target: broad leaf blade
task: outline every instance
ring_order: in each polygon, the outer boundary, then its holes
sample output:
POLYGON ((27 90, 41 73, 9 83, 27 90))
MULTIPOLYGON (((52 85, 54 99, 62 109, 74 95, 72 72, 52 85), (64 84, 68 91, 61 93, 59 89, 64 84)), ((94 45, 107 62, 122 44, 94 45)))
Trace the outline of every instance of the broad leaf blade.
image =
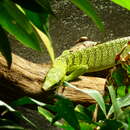
MULTIPOLYGON (((16 116, 21 119, 25 120, 26 121, 34 127, 36 128, 36 125, 26 117, 21 113, 17 111, 13 108, 4 102, 0 100, 0 106, 4 106, 5 107, 10 111, 16 116)), ((5 125, 5 127, 6 127, 6 126, 5 125)))
POLYGON ((122 110, 120 109, 119 105, 116 100, 116 96, 113 86, 108 86, 108 88, 112 102, 113 107, 115 116, 116 119, 120 118, 121 113, 122 115, 122 110))
POLYGON ((3 125, 5 126, 1 125, 0 128, 1 129, 6 130, 4 129, 9 130, 7 129, 12 130, 24 130, 24 128, 19 126, 9 125, 3 125))
POLYGON ((26 121, 27 122, 36 129, 37 129, 37 125, 34 123, 21 113, 19 112, 17 112, 16 115, 17 116, 22 119, 26 121))
POLYGON ((74 129, 79 130, 80 130, 80 128, 78 120, 75 114, 74 107, 72 103, 72 102, 67 99, 60 96, 57 96, 55 97, 59 100, 55 103, 54 109, 55 107, 54 111, 57 112, 56 116, 54 118, 52 123, 54 123, 56 121, 61 119, 62 118, 66 121, 67 121, 69 125, 71 125, 74 129))
POLYGON ((122 97, 126 95, 126 88, 128 87, 124 86, 119 86, 119 88, 117 88, 117 95, 118 97, 122 97))
POLYGON ((103 130, 119 130, 120 129, 122 125, 121 122, 120 122, 117 120, 104 120, 104 124, 103 122, 102 126, 100 126, 100 129, 103 130))
POLYGON ((106 117, 106 110, 104 100, 102 96, 98 91, 90 89, 83 89, 85 90, 81 89, 80 89, 76 87, 75 86, 68 83, 69 82, 64 82, 64 85, 67 86, 68 86, 77 90, 83 93, 87 94, 97 101, 97 102, 105 115, 106 117))
POLYGON ((40 106, 46 106, 46 104, 41 102, 29 97, 25 97, 21 98, 11 103, 11 106, 17 107, 18 106, 22 106, 28 104, 36 104, 40 106))
POLYGON ((82 91, 90 96, 97 101, 97 102, 105 115, 106 117, 106 110, 104 101, 102 96, 97 90, 85 89, 87 90, 82 90, 82 91))
POLYGON ((31 20, 34 25, 42 31, 49 37, 50 37, 48 29, 49 27, 49 18, 48 20, 49 14, 45 13, 46 12, 40 13, 35 12, 25 9, 24 10, 25 12, 27 17, 31 20))
POLYGON ((5 107, 10 111, 15 112, 15 109, 14 109, 10 106, 4 102, 0 100, 0 106, 4 106, 5 107))
POLYGON ((71 0, 72 4, 73 3, 79 8, 83 11, 85 11, 83 12, 87 14, 85 15, 88 15, 96 24, 98 28, 102 31, 104 31, 104 26, 100 18, 97 14, 90 1, 88 0, 71 0))
POLYGON ((128 0, 110 0, 117 4, 129 10, 130 10, 130 1, 128 0))
POLYGON ((38 38, 37 34, 34 30, 32 26, 29 21, 25 16, 13 3, 14 2, 12 2, 8 0, 2 0, 4 1, 0 1, 0 24, 2 27, 4 29, 16 37, 17 40, 21 41, 21 43, 22 43, 28 47, 32 48, 36 50, 41 50, 40 44, 39 44, 40 42, 38 38))
POLYGON ((86 113, 86 111, 85 107, 81 105, 77 105, 75 108, 75 112, 78 119, 79 120, 84 121, 88 123, 91 123, 92 121, 92 119, 90 115, 91 115, 90 111, 88 115, 88 113, 86 113))
MULTIPOLYGON (((119 107, 120 108, 125 107, 130 105, 130 94, 127 95, 127 96, 119 98, 116 99, 117 103, 119 107)), ((109 111, 107 116, 109 117, 114 111, 113 105, 112 105, 109 111)))
POLYGON ((7 62, 9 68, 10 68, 12 61, 11 49, 10 44, 8 40, 8 38, 5 32, 1 27, 0 25, 0 50, 2 54, 5 58, 7 62))
POLYGON ((42 42, 45 46, 46 47, 51 59, 52 63, 54 63, 54 50, 53 49, 51 40, 41 31, 35 26, 33 24, 33 26, 40 37, 42 42))
MULTIPOLYGON (((42 115, 51 123, 54 117, 54 115, 44 108, 40 107, 38 107, 38 112, 42 115)), ((63 125, 59 122, 57 121, 53 124, 60 127, 63 125)))
POLYGON ((128 118, 128 129, 130 129, 130 118, 128 118))
POLYGON ((90 124, 85 122, 81 122, 80 124, 81 130, 92 130, 96 129, 96 125, 94 124, 90 124))

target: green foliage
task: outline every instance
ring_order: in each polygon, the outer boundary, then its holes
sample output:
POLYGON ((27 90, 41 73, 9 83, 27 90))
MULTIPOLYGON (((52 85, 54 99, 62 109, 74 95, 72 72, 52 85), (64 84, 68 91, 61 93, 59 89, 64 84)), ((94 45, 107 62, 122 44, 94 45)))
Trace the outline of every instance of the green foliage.
POLYGON ((28 104, 36 104, 40 106, 46 106, 46 104, 38 101, 29 97, 25 97, 21 98, 11 103, 11 106, 15 107, 20 106, 22 106, 28 104))
MULTIPOLYGON (((31 121, 25 116, 20 112, 15 109, 19 106, 23 107, 21 106, 28 104, 34 104, 38 106, 37 112, 46 118, 50 122, 55 125, 66 130, 92 130, 98 127, 102 130, 110 129, 114 130, 126 128, 124 129, 130 129, 130 85, 127 87, 123 81, 125 77, 130 78, 130 66, 127 64, 122 64, 121 68, 117 68, 112 74, 111 78, 113 79, 111 83, 108 88, 111 102, 107 102, 106 105, 103 97, 98 91, 94 90, 82 90, 73 86, 66 82, 65 81, 65 85, 66 85, 86 94, 87 94, 97 101, 97 102, 100 107, 99 111, 97 111, 99 116, 96 122, 92 121, 93 117, 92 112, 96 109, 95 105, 90 105, 89 107, 85 107, 81 105, 73 105, 73 103, 67 99, 61 96, 55 96, 56 102, 53 104, 47 104, 36 100, 29 97, 24 97, 13 102, 10 105, 0 100, 0 109, 1 107, 0 116, 0 129, 15 129, 19 130, 26 129, 21 126, 14 120, 10 120, 9 116, 5 116, 9 113, 13 114, 17 119, 23 120, 27 122, 36 129, 38 129, 37 125, 31 121), (60 122, 61 118, 65 121, 60 122), (119 88, 115 89, 115 83, 117 87, 119 88), (105 115, 101 117, 100 115, 105 115)), ((9 67, 10 67, 12 61, 11 54, 11 50, 6 31, 15 36, 15 38, 28 47, 32 48, 36 50, 41 50, 40 44, 41 40, 47 48, 53 62, 54 60, 54 54, 50 38, 48 31, 48 19, 49 15, 53 15, 53 13, 48 0, 29 0, 25 1, 21 0, 17 1, 18 0, 0 0, 0 36, 1 34, 0 41, 0 50, 6 59, 9 67)), ((101 20, 94 10, 91 3, 87 0, 71 0, 72 4, 73 3, 82 10, 92 19, 101 30, 105 29, 104 28, 101 20)), ((121 0, 111 0, 114 2, 128 9, 130 9, 129 1, 121 0)))
POLYGON ((17 126, 13 125, 15 126, 11 125, 6 125, 4 126, 0 126, 0 130, 1 129, 5 130, 3 129, 9 130, 7 129, 18 130, 23 130, 25 129, 19 126, 17 126))
POLYGON ((55 104, 53 108, 53 112, 54 111, 57 113, 55 117, 53 119, 52 123, 56 121, 61 119, 62 118, 66 120, 64 121, 68 121, 66 122, 74 128, 74 129, 78 130, 80 129, 79 124, 79 123, 76 116, 74 111, 74 107, 71 101, 69 101, 69 100, 59 96, 56 96, 56 97, 58 100, 55 104))
MULTIPOLYGON (((49 0, 30 0, 26 1, 20 0, 19 1, 15 0, 1 0, 0 3, 1 4, 0 11, 1 9, 0 18, 0 26, 12 35, 23 44, 28 47, 32 48, 36 50, 41 50, 40 43, 43 42, 48 51, 51 58, 52 62, 54 61, 54 53, 51 42, 50 37, 48 30, 49 24, 48 19, 49 15, 54 15, 50 5, 49 0), (33 25, 34 23, 35 27, 33 25)), ((80 1, 80 2, 76 0, 72 0, 72 4, 73 3, 82 10, 90 17, 92 18, 92 19, 97 25, 100 29, 101 30, 105 29, 104 28, 101 20, 98 15, 97 17, 96 11, 93 8, 91 4, 88 0, 84 1, 85 0, 80 1)), ((1 39, 1 44, 3 44, 3 39, 6 43, 7 50, 2 46, 0 46, 1 49, 0 50, 5 57, 8 63, 9 68, 10 66, 12 61, 11 58, 11 51, 7 38, 7 37, 4 36, 2 41, 1 39), (9 51, 8 52, 8 53, 5 52, 9 51)), ((3 31, 3 35, 5 35, 3 31)))
POLYGON ((34 25, 32 26, 36 29, 35 30, 40 37, 42 42, 42 44, 43 42, 46 47, 51 58, 52 63, 54 63, 54 53, 51 41, 52 40, 48 39, 48 37, 41 31, 35 26, 34 25))
POLYGON ((114 92, 113 86, 109 86, 108 88, 112 102, 113 106, 114 112, 115 115, 114 115, 116 119, 120 118, 121 117, 123 112, 122 111, 119 106, 117 102, 116 97, 115 90, 114 92))
POLYGON ((75 107, 74 111, 75 110, 76 115, 78 119, 78 120, 83 121, 90 123, 92 122, 92 119, 90 115, 92 115, 93 108, 92 110, 89 110, 89 106, 87 109, 83 106, 79 104, 75 107))
MULTIPOLYGON (((10 111, 17 117, 24 120, 33 126, 33 127, 38 129, 38 127, 34 123, 29 120, 21 113, 16 111, 14 107, 21 106, 28 104, 35 104, 39 107, 38 108, 37 112, 43 116, 50 122, 56 126, 64 129, 65 130, 84 130, 88 129, 92 130, 98 127, 102 130, 109 129, 115 130, 125 128, 126 130, 129 129, 130 125, 130 119, 129 121, 130 113, 130 94, 126 94, 125 96, 121 96, 117 98, 115 89, 111 84, 108 88, 110 96, 111 102, 107 102, 107 106, 109 105, 109 107, 104 107, 102 106, 106 106, 105 102, 101 94, 96 92, 95 90, 90 90, 92 91, 87 90, 83 91, 79 89, 75 89, 89 95, 96 100, 100 107, 102 111, 98 110, 97 111, 97 115, 101 117, 96 117, 98 121, 94 122, 93 119, 93 111, 98 108, 96 108, 95 105, 91 105, 87 107, 80 105, 76 105, 74 106, 72 102, 65 98, 61 96, 55 96, 56 103, 52 104, 52 105, 40 102, 36 100, 29 97, 24 97, 13 102, 10 106, 5 103, 1 101, 0 106, 4 106, 10 111), (61 119, 64 119, 64 121, 60 122, 61 119), (101 115, 104 114, 104 116, 101 115)), ((2 123, 1 128, 15 128, 22 129, 22 127, 17 124, 15 123, 17 122, 9 123, 11 122, 7 119, 2 118, 0 122, 2 123)), ((69 84, 69 83, 65 82, 65 86, 66 85, 70 87, 76 88, 76 87, 69 84)), ((118 72, 118 67, 117 70, 118 72)))
POLYGON ((109 130, 109 129, 113 130, 117 130, 122 127, 122 126, 121 122, 120 122, 116 120, 105 120, 103 121, 105 122, 100 124, 101 128, 101 130, 109 130))
MULTIPOLYGON (((49 0, 29 0, 25 1, 21 0, 1 0, 0 3, 0 24, 1 28, 2 28, 12 35, 23 44, 28 47, 32 48, 36 50, 41 50, 40 42, 44 43, 44 44, 48 51, 52 61, 53 64, 54 60, 54 53, 48 30, 49 24, 48 19, 49 15, 54 15, 50 5, 49 0), (34 28, 33 24, 34 25, 36 26, 34 28)), ((102 21, 93 7, 91 2, 88 0, 69 0, 79 8, 95 22, 98 28, 102 31, 104 30, 104 26, 102 21)), ((6 58, 8 65, 10 68, 12 62, 11 51, 9 44, 9 43, 5 34, 4 31, 0 31, 1 32, 3 36, 1 37, 2 39, 0 43, 0 50, 5 58, 6 58), (4 45, 3 47, 3 43, 5 43, 7 49, 6 50, 4 45)), ((128 9, 130 9, 129 2, 130 1, 120 0, 111 0, 114 2, 128 9)))
POLYGON ((117 4, 129 10, 130 10, 130 0, 110 0, 117 4))
POLYGON ((8 63, 9 67, 10 67, 12 61, 11 58, 11 51, 8 40, 6 35, 2 29, 6 30, 8 32, 12 35, 24 45, 33 49, 41 51, 42 50, 41 47, 40 43, 45 43, 45 45, 47 48, 49 52, 52 62, 54 61, 54 52, 51 43, 48 31, 48 17, 49 15, 53 15, 49 2, 49 0, 43 0, 45 1, 38 0, 30 1, 25 1, 19 0, 21 1, 11 0, 1 0, 0 3, 0 20, 1 32, 3 37, 0 38, 2 39, 0 42, 1 46, 0 47, 1 48, 0 50, 5 57, 8 63), (39 34, 37 30, 38 27, 41 31, 40 35, 39 34), (45 41, 41 36, 42 35, 46 35, 48 36, 44 36, 45 41), (6 42, 5 46, 2 45, 6 42), (34 25, 36 25, 35 28, 34 30, 34 25), (31 4, 32 6, 29 5, 31 4), (5 48, 6 45, 6 50, 5 48))
POLYGON ((24 128, 20 126, 15 122, 15 120, 10 119, 10 116, 7 116, 7 120, 5 115, 9 115, 7 114, 11 112, 12 115, 16 117, 16 120, 20 120, 19 119, 23 120, 27 122, 32 126, 35 128, 36 128, 36 125, 29 120, 28 119, 27 117, 26 117, 20 112, 16 110, 11 106, 10 106, 4 102, 0 100, 0 107, 3 108, 3 107, 6 109, 0 109, 4 111, 0 111, 1 112, 0 115, 1 119, 0 117, 0 129, 19 129, 17 130, 21 129, 20 130, 24 128))
POLYGON ((49 34, 48 29, 49 27, 48 22, 49 18, 48 20, 49 14, 45 13, 40 13, 34 12, 30 10, 24 9, 26 16, 31 20, 34 25, 42 31, 48 36, 50 37, 49 34))
MULTIPOLYGON (((38 112, 43 116, 50 122, 52 122, 54 117, 54 116, 51 112, 44 108, 39 106, 38 108, 38 112)), ((62 124, 59 122, 57 121, 52 124, 59 127, 62 127, 62 124)))
POLYGON ((123 82, 125 78, 125 72, 121 67, 117 67, 116 70, 114 70, 112 74, 112 78, 114 79, 117 86, 122 86, 123 84, 123 82))
POLYGON ((16 110, 14 109, 10 106, 4 102, 0 100, 0 106, 4 106, 5 107, 10 111, 14 112, 16 110))
POLYGON ((37 50, 41 50, 40 48, 39 41, 35 32, 32 26, 29 22, 25 15, 20 11, 14 3, 9 0, 4 0, 0 1, 0 6, 1 4, 0 9, 0 24, 5 30, 9 32, 13 35, 24 44, 27 46, 37 50))
MULTIPOLYGON (((116 103, 117 103, 119 108, 118 109, 122 108, 123 107, 128 107, 130 104, 130 94, 127 95, 123 97, 118 98, 116 99, 116 103)), ((109 117, 114 111, 113 105, 112 105, 108 113, 107 117, 109 117)), ((116 111, 116 108, 115 109, 116 111)), ((118 113, 117 112, 117 114, 118 114, 118 113)))
MULTIPOLYGON (((10 106, 5 103, 1 101, 0 104, 1 106, 5 106, 8 110, 13 112, 13 114, 19 118, 25 120, 35 128, 39 129, 38 128, 34 123, 29 120, 24 116, 20 113, 15 110, 15 107, 20 106, 22 106, 28 104, 34 104, 38 105, 38 109, 37 112, 39 113, 47 119, 48 121, 61 128, 64 128, 64 130, 79 130, 79 129, 83 130, 88 129, 92 130, 97 127, 100 127, 102 130, 110 128, 110 124, 113 124, 111 128, 111 129, 115 130, 119 128, 124 128, 122 127, 128 128, 129 126, 129 122, 130 110, 128 106, 130 105, 130 95, 125 96, 127 97, 119 98, 115 99, 115 97, 113 93, 115 93, 111 85, 111 87, 108 89, 112 89, 112 90, 110 90, 112 102, 112 106, 109 111, 105 120, 104 116, 103 118, 100 118, 100 121, 94 122, 92 119, 93 107, 91 107, 91 104, 89 107, 85 107, 81 105, 78 105, 74 106, 69 100, 64 98, 65 97, 57 96, 56 97, 57 101, 56 102, 54 105, 46 104, 38 101, 29 97, 25 97, 15 101, 10 106), (59 119, 63 118, 65 122, 62 121, 62 123, 56 120, 61 120, 59 119), (125 107, 125 108, 122 112, 120 109, 120 108, 125 107), (112 116, 112 114, 114 111, 115 116, 112 116), (116 113, 119 112, 120 112, 121 111, 121 113, 116 113), (128 109, 126 109, 127 106, 128 109), (118 117, 122 116, 121 117, 121 118, 118 117), (117 105, 116 107, 114 106, 117 105), (118 109, 117 107, 118 105, 118 109)), ((22 129, 22 127, 17 124, 15 123, 17 122, 9 123, 11 122, 7 119, 2 119, 2 117, 0 123, 2 124, 1 126, 2 128, 6 127, 10 127, 10 129, 14 127, 22 129)))
POLYGON ((104 101, 102 96, 98 91, 90 89, 85 89, 83 90, 76 87, 72 85, 65 81, 64 84, 64 85, 75 89, 83 93, 87 94, 97 101, 97 102, 104 113, 105 116, 106 114, 106 110, 104 101))

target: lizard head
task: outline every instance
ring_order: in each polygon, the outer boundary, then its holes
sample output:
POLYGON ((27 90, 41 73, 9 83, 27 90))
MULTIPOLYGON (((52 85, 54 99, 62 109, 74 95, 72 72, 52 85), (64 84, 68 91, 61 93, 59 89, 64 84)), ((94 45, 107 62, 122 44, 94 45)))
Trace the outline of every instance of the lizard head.
POLYGON ((54 65, 55 66, 51 68, 47 74, 43 85, 43 89, 46 91, 50 90, 50 88, 51 90, 53 86, 57 84, 62 80, 63 80, 64 77, 66 73, 66 68, 64 63, 59 63, 61 64, 57 63, 54 65))

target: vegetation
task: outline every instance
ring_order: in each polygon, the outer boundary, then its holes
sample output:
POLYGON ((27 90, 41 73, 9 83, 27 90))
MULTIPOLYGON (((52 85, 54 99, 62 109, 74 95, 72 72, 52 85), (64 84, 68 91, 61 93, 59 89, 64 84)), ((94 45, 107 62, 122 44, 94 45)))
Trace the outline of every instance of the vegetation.
MULTIPOLYGON (((17 106, 22 106, 28 104, 37 104, 37 112, 44 116, 49 121, 56 126, 63 128, 66 130, 76 129, 74 130, 98 129, 100 128, 101 130, 110 129, 114 130, 119 129, 130 129, 130 87, 129 83, 123 81, 129 81, 130 77, 130 68, 128 58, 124 61, 118 61, 122 64, 115 67, 111 73, 110 77, 108 79, 108 91, 107 95, 103 97, 98 91, 94 90, 79 90, 89 95, 97 101, 97 105, 90 105, 89 107, 85 107, 79 104, 75 105, 70 101, 61 96, 57 95, 54 97, 58 100, 52 105, 43 103, 29 97, 24 97, 15 101, 10 104, 6 104, 4 101, 0 101, 1 112, 0 110, 0 129, 25 129, 18 124, 17 120, 11 120, 8 114, 12 114, 16 119, 20 119, 24 120, 34 127, 34 128, 39 129, 37 125, 32 122, 25 116, 21 112, 17 111, 17 106), (63 118, 65 120, 61 123, 59 120, 63 118), (97 114, 97 117, 93 112, 94 110, 97 114)), ((53 64, 54 58, 54 54, 48 30, 48 23, 49 15, 54 15, 50 5, 49 0, 30 0, 26 1, 18 0, 1 0, 0 3, 0 38, 0 50, 3 55, 6 59, 9 67, 11 66, 12 61, 10 44, 8 38, 7 34, 9 33, 26 46, 34 49, 40 51, 42 51, 40 43, 42 42, 46 46, 53 64)), ((105 31, 103 26, 101 18, 97 14, 92 5, 88 0, 69 0, 78 7, 95 22, 97 26, 101 31, 105 31)), ((121 0, 111 0, 114 2, 130 10, 129 1, 121 0)), ((65 81, 65 86, 71 87, 75 88, 75 87, 65 81)))

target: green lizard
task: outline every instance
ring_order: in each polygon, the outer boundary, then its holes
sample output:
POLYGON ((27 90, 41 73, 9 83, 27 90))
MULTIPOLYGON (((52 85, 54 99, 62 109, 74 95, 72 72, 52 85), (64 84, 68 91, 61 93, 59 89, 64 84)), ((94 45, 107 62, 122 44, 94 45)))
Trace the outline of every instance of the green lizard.
MULTIPOLYGON (((49 71, 45 79, 44 83, 43 88, 45 91, 49 90, 55 85, 63 81, 69 81, 74 79, 83 74, 87 72, 94 72, 106 69, 114 66, 115 64, 115 59, 116 55, 120 52, 123 47, 126 44, 130 41, 130 37, 123 37, 125 38, 121 38, 103 43, 101 44, 95 45, 95 42, 87 41, 87 45, 88 43, 92 43, 90 47, 82 47, 74 50, 72 49, 64 51, 58 58, 56 58, 52 68, 49 71)), ((130 51, 130 47, 128 47, 123 51, 122 56, 128 55, 126 54, 130 51)))

